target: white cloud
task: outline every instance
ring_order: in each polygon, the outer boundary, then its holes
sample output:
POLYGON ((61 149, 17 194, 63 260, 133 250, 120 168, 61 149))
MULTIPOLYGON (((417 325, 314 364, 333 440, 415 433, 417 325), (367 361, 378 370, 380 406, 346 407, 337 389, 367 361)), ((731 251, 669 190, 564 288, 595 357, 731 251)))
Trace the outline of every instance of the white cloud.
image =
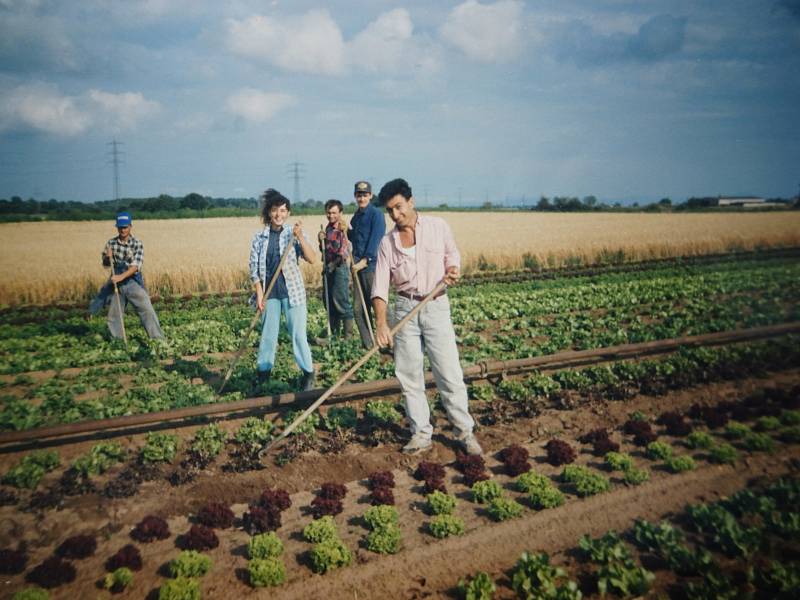
POLYGON ((235 115, 257 123, 266 122, 278 112, 291 104, 294 98, 286 94, 265 92, 250 88, 244 88, 228 97, 226 104, 228 111, 235 115))
POLYGON ((19 86, 0 97, 0 130, 19 129, 31 129, 53 134, 68 136, 80 134, 87 130, 92 121, 90 115, 79 107, 76 98, 62 95, 56 86, 39 82, 19 86))
POLYGON ((400 8, 381 15, 348 43, 348 54, 350 62, 358 66, 374 71, 398 66, 414 49, 411 43, 413 24, 407 10, 400 8))
POLYGON ((0 97, 0 130, 31 130, 63 136, 80 135, 93 126, 112 131, 118 131, 133 128, 140 121, 160 112, 160 104, 145 99, 141 93, 130 93, 113 94, 94 89, 81 96, 72 96, 61 93, 57 86, 41 82, 18 86, 0 97))
POLYGON ((522 33, 523 3, 516 0, 502 0, 493 4, 481 4, 475 0, 468 0, 453 9, 440 29, 442 38, 465 53, 471 59, 488 63, 504 62, 512 59, 520 53, 524 44, 522 33))
POLYGON ((160 106, 157 102, 148 100, 140 93, 128 92, 115 94, 93 89, 88 92, 88 97, 98 110, 98 116, 107 122, 110 129, 117 130, 125 130, 134 128, 139 121, 153 116, 160 112, 160 106))
POLYGON ((334 75, 341 73, 344 67, 344 44, 339 27, 326 10, 312 10, 302 15, 280 18, 254 15, 242 20, 227 19, 226 39, 229 49, 238 55, 276 66, 285 70, 315 74, 334 75))

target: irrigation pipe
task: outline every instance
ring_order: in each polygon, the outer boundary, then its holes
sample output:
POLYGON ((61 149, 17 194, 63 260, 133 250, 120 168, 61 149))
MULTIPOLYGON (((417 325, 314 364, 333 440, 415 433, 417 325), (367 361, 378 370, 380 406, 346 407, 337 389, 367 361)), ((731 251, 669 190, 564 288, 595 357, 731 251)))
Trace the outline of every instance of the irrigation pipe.
MULTIPOLYGON (((463 368, 465 381, 479 380, 493 375, 522 373, 533 369, 548 371, 586 366, 616 360, 623 360, 670 353, 682 347, 716 346, 747 342, 775 337, 800 334, 800 321, 746 329, 632 344, 628 344, 588 350, 562 352, 555 354, 522 359, 486 361, 463 368)), ((279 409, 317 398, 320 390, 244 399, 232 402, 202 405, 149 413, 36 428, 20 431, 0 433, 0 445, 27 442, 38 446, 43 439, 64 438, 62 444, 75 441, 70 436, 104 433, 108 435, 128 435, 131 428, 178 421, 172 426, 197 425, 190 420, 228 414, 279 409)), ((332 402, 344 402, 397 392, 401 388, 396 377, 382 380, 350 384, 342 388, 339 395, 332 402)), ((427 387, 434 384, 432 374, 428 373, 425 379, 427 387)))
MULTIPOLYGON (((221 394, 229 380, 235 366, 244 351, 251 332, 252 332, 261 315, 262 310, 256 306, 256 313, 253 318, 241 341, 238 349, 232 360, 219 389, 217 395, 221 394)), ((273 275, 263 296, 265 305, 282 269, 294 243, 294 239, 291 239, 284 250, 279 263, 273 275)))

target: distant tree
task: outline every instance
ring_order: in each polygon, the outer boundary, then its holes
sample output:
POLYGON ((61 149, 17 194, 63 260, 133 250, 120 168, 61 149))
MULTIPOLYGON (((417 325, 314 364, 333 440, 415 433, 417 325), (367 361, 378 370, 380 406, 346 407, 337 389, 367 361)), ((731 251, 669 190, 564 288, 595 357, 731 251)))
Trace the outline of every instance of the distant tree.
POLYGON ((665 206, 671 206, 672 204, 672 202, 670 198, 662 198, 659 202, 660 205, 665 206))
POLYGON ((481 209, 484 210, 493 210, 494 206, 491 201, 486 201, 481 205, 481 209))
POLYGON ((597 199, 594 195, 590 195, 583 198, 583 205, 589 208, 594 208, 597 204, 597 199))
POLYGON ((205 210, 210 204, 209 199, 197 193, 188 193, 180 202, 180 208, 187 208, 195 210, 205 210))
POLYGON ((542 211, 547 211, 552 210, 552 206, 549 199, 545 196, 541 196, 536 206, 536 209, 542 211))
POLYGON ((446 209, 448 208, 448 204, 444 203, 442 203, 438 205, 438 208, 442 209, 446 209))

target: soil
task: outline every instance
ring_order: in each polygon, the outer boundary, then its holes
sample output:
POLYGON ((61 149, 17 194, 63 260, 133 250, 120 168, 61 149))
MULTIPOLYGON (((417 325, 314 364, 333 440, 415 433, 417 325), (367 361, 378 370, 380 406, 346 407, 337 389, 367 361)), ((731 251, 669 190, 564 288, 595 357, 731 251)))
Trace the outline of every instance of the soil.
MULTIPOLYGON (((770 375, 768 379, 751 379, 688 388, 656 397, 638 395, 627 401, 591 401, 566 412, 548 408, 540 415, 481 428, 476 432, 484 448, 488 470, 511 497, 525 504, 524 496, 515 491, 495 453, 515 442, 529 449, 534 470, 553 477, 562 470, 546 463, 544 445, 553 436, 568 442, 579 452, 577 463, 601 469, 601 460, 589 453, 590 445, 577 442, 580 436, 601 426, 613 431, 612 438, 634 457, 637 466, 651 469, 651 481, 637 487, 626 487, 619 478, 605 471, 614 485, 610 492, 582 500, 570 494, 562 507, 538 512, 527 506, 522 518, 495 524, 481 506, 472 502, 462 476, 452 467, 456 448, 443 416, 439 414, 433 450, 419 457, 400 454, 398 443, 371 447, 349 443, 340 454, 306 453, 280 468, 267 456, 263 470, 234 473, 221 470, 228 457, 222 455, 189 483, 173 487, 165 478, 178 464, 178 459, 155 480, 143 482, 134 497, 111 500, 96 493, 63 497, 63 509, 25 512, 17 506, 0 506, 0 548, 14 548, 24 540, 30 555, 26 572, 49 556, 66 537, 79 534, 94 534, 99 544, 95 556, 74 562, 78 575, 75 582, 51 590, 51 599, 112 597, 97 586, 105 574, 104 561, 131 541, 129 532, 145 515, 154 514, 167 519, 172 536, 165 540, 140 545, 144 563, 129 589, 115 596, 121 598, 157 597, 156 591, 165 580, 165 565, 180 552, 175 541, 190 529, 193 514, 209 500, 229 504, 237 517, 234 528, 216 531, 221 545, 207 552, 215 564, 201 582, 204 597, 267 598, 394 598, 451 597, 459 579, 485 570, 500 584, 508 584, 507 573, 523 551, 547 551, 559 565, 576 563, 571 552, 581 535, 629 529, 636 517, 656 520, 682 510, 687 503, 713 501, 765 477, 773 478, 799 469, 800 447, 780 444, 776 454, 743 454, 734 467, 707 463, 702 452, 688 450, 679 439, 661 435, 659 439, 672 442, 678 454, 692 454, 698 461, 698 470, 674 476, 646 458, 620 428, 633 410, 654 416, 669 410, 686 411, 691 405, 735 401, 766 387, 792 388, 800 383, 800 369, 770 375), (242 529, 241 516, 267 487, 287 489, 293 504, 282 516, 282 526, 276 531, 283 543, 287 582, 279 588, 255 589, 248 585, 246 546, 250 536, 242 529), (310 506, 316 490, 326 481, 345 483, 348 489, 343 512, 335 517, 341 538, 354 553, 354 565, 321 576, 311 572, 308 555, 311 545, 302 540, 302 528, 311 521, 310 506), (403 549, 393 557, 374 554, 363 547, 367 531, 360 518, 369 506, 368 473, 379 470, 393 470, 396 482, 394 492, 403 538, 403 549), (427 533, 422 485, 410 475, 422 459, 446 464, 446 488, 459 499, 456 514, 465 520, 466 533, 461 537, 438 540, 427 533)), ((26 586, 23 575, 0 576, 0 597, 5 598, 26 586)), ((64 466, 91 447, 95 440, 58 448, 64 466)), ((42 480, 40 491, 57 482, 64 467, 42 480)), ((98 489, 123 469, 121 465, 95 482, 98 489)), ((3 472, 20 457, 4 454, 0 459, 3 472)), ((194 427, 175 430, 181 437, 191 438, 194 427)), ((512 593, 501 585, 497 597, 507 597, 512 593)), ((223 422, 224 428, 232 432, 238 422, 223 422)), ((127 439, 129 444, 141 443, 141 434, 127 439)))

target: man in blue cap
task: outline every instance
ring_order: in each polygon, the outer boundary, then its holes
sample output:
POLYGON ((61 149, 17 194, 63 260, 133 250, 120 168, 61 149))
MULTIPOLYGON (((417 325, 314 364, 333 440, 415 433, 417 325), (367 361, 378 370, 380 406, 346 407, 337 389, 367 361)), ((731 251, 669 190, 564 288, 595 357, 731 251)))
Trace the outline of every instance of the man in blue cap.
POLYGON ((113 274, 90 305, 90 314, 96 314, 105 304, 107 299, 112 296, 115 283, 119 292, 120 302, 112 301, 108 312, 108 325, 113 338, 123 338, 123 327, 122 320, 127 303, 130 302, 134 307, 149 337, 153 339, 164 337, 159 321, 146 290, 141 272, 144 252, 142 242, 131 235, 132 218, 128 212, 120 212, 116 218, 117 236, 108 241, 102 254, 102 262, 105 267, 113 267, 113 274))

